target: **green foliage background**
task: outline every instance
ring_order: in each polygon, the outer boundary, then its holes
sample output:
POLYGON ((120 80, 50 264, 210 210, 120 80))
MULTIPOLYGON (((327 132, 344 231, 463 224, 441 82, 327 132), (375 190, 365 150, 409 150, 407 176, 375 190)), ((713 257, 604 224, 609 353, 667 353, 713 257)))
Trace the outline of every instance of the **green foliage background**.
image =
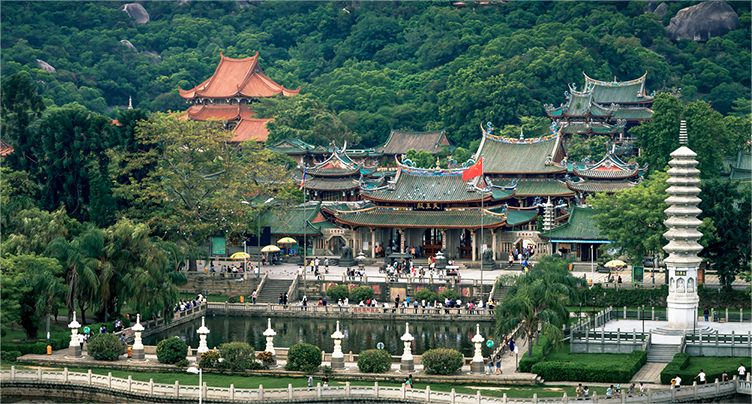
MULTIPOLYGON (((583 84, 582 71, 597 79, 634 79, 647 71, 647 89, 683 93, 685 100, 705 99, 724 115, 739 109, 736 99, 750 100, 750 2, 729 2, 739 16, 739 29, 705 43, 669 41, 664 28, 680 9, 695 4, 689 1, 671 2, 664 18, 644 11, 648 2, 510 2, 456 9, 448 2, 261 2, 242 7, 237 2, 143 2, 151 20, 141 25, 119 9, 121 2, 96 2, 2 2, 2 78, 24 71, 33 79, 47 107, 78 103, 95 112, 115 118, 133 96, 134 107, 152 111, 183 110, 187 108, 176 88, 191 88, 209 78, 217 65, 220 53, 230 57, 247 57, 259 52, 263 70, 269 77, 288 88, 301 86, 314 108, 290 118, 310 116, 330 120, 338 138, 373 146, 385 141, 390 129, 431 130, 446 128, 454 145, 468 147, 481 122, 492 121, 499 129, 505 125, 526 126, 521 117, 544 117, 543 104, 561 104, 568 83, 583 84), (37 58, 55 67, 55 74, 40 69, 37 58), (130 40, 135 50, 123 44, 130 40)), ((321 141, 319 125, 299 129, 310 140, 321 141)), ((280 131, 290 131, 287 122, 280 122, 280 131)))

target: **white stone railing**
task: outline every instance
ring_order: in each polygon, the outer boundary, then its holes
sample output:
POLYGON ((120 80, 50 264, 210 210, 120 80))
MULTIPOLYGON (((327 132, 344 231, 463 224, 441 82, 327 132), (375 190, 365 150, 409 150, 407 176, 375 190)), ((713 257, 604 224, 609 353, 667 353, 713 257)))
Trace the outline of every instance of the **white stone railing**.
MULTIPOLYGON (((16 370, 14 366, 0 371, 0 380, 6 383, 13 382, 45 384, 48 389, 56 384, 90 386, 153 398, 176 399, 198 399, 200 393, 204 399, 244 402, 255 401, 325 401, 332 398, 346 398, 400 400, 441 403, 505 403, 564 403, 582 401, 565 394, 561 397, 539 398, 535 395, 531 398, 508 398, 505 393, 503 397, 483 397, 478 390, 477 395, 457 394, 453 388, 450 392, 432 391, 429 385, 424 389, 411 389, 404 387, 382 387, 376 382, 371 386, 353 386, 348 382, 343 386, 335 386, 324 388, 319 384, 312 388, 293 388, 290 383, 287 388, 266 389, 261 385, 256 389, 240 389, 231 384, 229 388, 207 386, 181 385, 177 381, 173 384, 154 383, 152 379, 147 382, 133 380, 131 376, 126 379, 95 374, 90 369, 87 373, 69 372, 66 367, 63 371, 44 370, 40 367, 35 370, 16 370)), ((710 398, 726 396, 737 393, 750 394, 750 382, 733 380, 728 382, 717 381, 711 384, 686 386, 680 389, 648 390, 646 394, 629 397, 625 394, 608 401, 627 403, 664 403, 680 401, 705 400, 710 398)), ((590 399, 594 404, 606 397, 594 394, 590 399)))

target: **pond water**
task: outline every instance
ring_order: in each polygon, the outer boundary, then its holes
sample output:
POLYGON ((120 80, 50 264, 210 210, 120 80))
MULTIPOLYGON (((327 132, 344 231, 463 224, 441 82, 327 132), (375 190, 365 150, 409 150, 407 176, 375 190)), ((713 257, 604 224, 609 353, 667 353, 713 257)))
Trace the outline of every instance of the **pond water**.
MULTIPOLYGON (((400 338, 405 332, 405 321, 388 321, 354 320, 340 320, 340 330, 345 336, 342 342, 342 351, 346 354, 351 351, 356 354, 369 349, 376 349, 379 342, 384 342, 384 349, 393 355, 401 355, 403 351, 403 344, 400 338)), ((471 341, 476 331, 476 322, 428 321, 416 321, 410 323, 410 332, 415 339, 412 348, 413 354, 421 354, 427 350, 437 348, 448 348, 457 350, 467 357, 473 356, 474 347, 471 341)), ((288 348, 298 343, 307 343, 315 345, 329 353, 333 352, 334 342, 330 335, 336 331, 336 320, 329 319, 287 318, 271 318, 272 327, 277 334, 274 338, 274 346, 288 348)), ((212 348, 226 342, 238 341, 247 342, 257 351, 263 351, 267 342, 262 334, 267 328, 267 317, 244 317, 210 316, 205 319, 210 332, 207 338, 207 345, 212 348)), ((201 325, 201 319, 181 325, 143 339, 145 345, 155 345, 162 339, 177 336, 184 340, 194 349, 198 347, 199 335, 195 332, 201 325)), ((480 325, 481 334, 487 341, 493 330, 493 323, 483 321, 480 325)), ((490 349, 483 343, 483 355, 488 356, 490 349)))

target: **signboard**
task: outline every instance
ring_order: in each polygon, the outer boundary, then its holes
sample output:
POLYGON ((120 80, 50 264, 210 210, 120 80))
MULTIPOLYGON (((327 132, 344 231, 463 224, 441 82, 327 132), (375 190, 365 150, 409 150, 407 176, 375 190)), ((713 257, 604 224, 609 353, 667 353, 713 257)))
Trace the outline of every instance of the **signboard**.
POLYGON ((212 237, 212 255, 222 255, 226 254, 226 242, 225 237, 212 237))
POLYGON ((345 233, 345 229, 325 229, 331 234, 343 234, 345 233))
POLYGON ((632 271, 632 282, 635 283, 641 283, 643 282, 644 272, 644 268, 641 266, 633 266, 632 271))

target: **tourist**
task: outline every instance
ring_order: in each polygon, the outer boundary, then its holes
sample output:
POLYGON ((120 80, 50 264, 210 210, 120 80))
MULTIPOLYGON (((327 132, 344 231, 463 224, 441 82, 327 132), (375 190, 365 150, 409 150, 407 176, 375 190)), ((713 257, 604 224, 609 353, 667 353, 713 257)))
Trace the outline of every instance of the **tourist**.
POLYGON ((325 269, 325 273, 328 274, 329 272, 329 260, 327 256, 324 261, 325 269))
POLYGON ((301 303, 304 308, 304 310, 307 310, 307 303, 308 301, 307 296, 304 295, 303 299, 301 303))
POLYGON ((283 298, 284 300, 283 293, 280 293, 278 299, 278 304, 281 305, 283 304, 283 298))
POLYGON ((589 388, 586 386, 584 386, 583 391, 583 395, 587 400, 590 396, 589 395, 589 388))
POLYGON ((704 314, 705 322, 708 322, 709 320, 709 311, 707 307, 704 310, 704 314))
POLYGON ((633 383, 631 383, 628 389, 628 393, 629 397, 632 397, 634 395, 635 391, 635 384, 633 383))
POLYGON ((347 297, 345 297, 343 303, 343 304, 345 307, 349 306, 349 298, 347 297))
POLYGON ((84 335, 80 334, 78 334, 78 342, 82 350, 84 349, 84 345, 85 339, 84 335))
POLYGON ((495 366, 496 364, 496 374, 498 375, 502 374, 501 367, 501 356, 497 354, 496 357, 495 366))
POLYGON ((743 364, 744 363, 740 363, 740 365, 738 369, 739 380, 747 380, 745 379, 746 373, 746 369, 743 364))
POLYGON ((514 355, 515 343, 514 339, 512 338, 510 338, 509 342, 509 346, 510 356, 512 356, 514 355))
POLYGON ((728 375, 726 371, 724 370, 722 374, 721 380, 725 382, 729 380, 728 377, 728 375))
POLYGON ((413 388, 414 386, 414 381, 412 375, 413 374, 410 374, 408 379, 410 388, 413 388))
POLYGON ((328 377, 326 376, 325 375, 322 379, 322 384, 324 389, 328 389, 329 385, 328 384, 328 377))
POLYGON ((677 373, 674 379, 674 387, 678 390, 681 386, 681 379, 679 375, 677 373))
POLYGON ((127 348, 127 344, 125 338, 125 333, 124 333, 120 335, 120 341, 123 348, 127 348))
POLYGON ((696 379, 699 378, 699 384, 706 384, 706 375, 703 370, 704 369, 700 369, 700 373, 692 379, 696 379))
POLYGON ((622 284, 622 279, 620 275, 619 275, 617 279, 617 283, 620 284, 622 284))
POLYGON ((405 377, 404 384, 405 388, 409 389, 410 387, 410 382, 408 377, 405 377))
POLYGON ((510 254, 508 258, 508 262, 510 267, 513 267, 514 262, 514 258, 512 254, 510 254))
POLYGON ((492 374, 493 372, 494 363, 493 358, 493 354, 489 354, 487 365, 486 375, 492 374))
POLYGON ((580 398, 584 396, 584 390, 581 383, 579 383, 576 389, 576 395, 579 399, 580 398))
POLYGON ((608 389, 606 391, 606 398, 609 399, 613 398, 614 388, 613 384, 612 386, 611 384, 608 389))
POLYGON ((641 383, 640 381, 639 394, 641 397, 644 393, 645 387, 642 381, 641 383))
POLYGON ((309 373, 308 376, 308 385, 309 391, 312 390, 313 384, 313 378, 312 374, 309 373))
POLYGON ((257 296, 257 290, 254 290, 252 294, 252 300, 253 304, 256 304, 257 296))
POLYGON ((288 302, 288 294, 286 293, 284 293, 283 300, 283 307, 285 307, 285 309, 288 302))

